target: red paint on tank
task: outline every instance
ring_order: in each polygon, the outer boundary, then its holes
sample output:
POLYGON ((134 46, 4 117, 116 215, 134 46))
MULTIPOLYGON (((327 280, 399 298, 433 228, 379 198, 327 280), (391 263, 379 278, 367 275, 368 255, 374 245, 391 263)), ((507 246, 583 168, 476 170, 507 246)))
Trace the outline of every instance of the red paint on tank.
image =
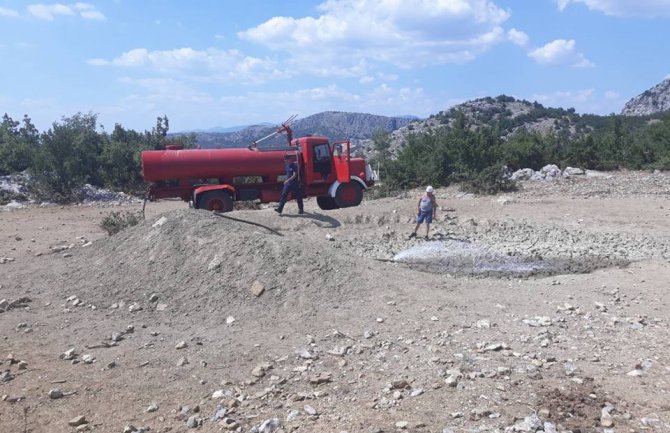
POLYGON ((188 149, 186 150, 162 150, 142 152, 142 167, 144 179, 151 182, 166 180, 208 178, 216 178, 223 177, 230 178, 242 176, 278 176, 284 174, 284 157, 287 151, 266 151, 260 152, 247 149, 188 149))

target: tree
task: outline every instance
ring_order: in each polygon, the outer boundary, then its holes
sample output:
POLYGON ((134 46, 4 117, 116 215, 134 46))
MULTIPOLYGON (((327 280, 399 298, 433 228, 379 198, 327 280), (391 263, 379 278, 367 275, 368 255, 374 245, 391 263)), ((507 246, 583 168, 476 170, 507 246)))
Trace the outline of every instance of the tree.
POLYGON ((97 131, 97 115, 79 113, 69 118, 63 118, 60 123, 54 122, 51 128, 41 136, 41 145, 35 157, 32 171, 37 183, 37 191, 39 196, 61 202, 73 200, 78 189, 86 183, 98 185, 102 184, 98 161, 98 156, 102 148, 102 137, 97 131))
POLYGON ((370 161, 371 165, 378 168, 380 177, 385 179, 392 157, 392 154, 390 150, 390 142, 388 133, 380 129, 379 129, 374 132, 372 137, 374 152, 374 154, 370 161))
POLYGON ((37 146, 39 142, 39 135, 35 127, 28 116, 24 116, 23 123, 23 127, 19 121, 14 121, 8 114, 4 114, 0 127, 0 175, 5 175, 24 171, 32 165, 33 153, 37 150, 37 146))
POLYGON ((150 149, 149 144, 145 140, 145 136, 133 130, 126 130, 120 124, 116 124, 110 137, 106 137, 99 159, 104 186, 111 189, 127 192, 137 192, 142 189, 143 181, 140 168, 140 155, 142 150, 150 149))
POLYGON ((169 129, 169 122, 167 116, 157 117, 156 125, 154 127, 151 132, 145 130, 145 136, 147 141, 150 145, 150 148, 154 150, 159 150, 164 148, 164 140, 168 133, 169 129))

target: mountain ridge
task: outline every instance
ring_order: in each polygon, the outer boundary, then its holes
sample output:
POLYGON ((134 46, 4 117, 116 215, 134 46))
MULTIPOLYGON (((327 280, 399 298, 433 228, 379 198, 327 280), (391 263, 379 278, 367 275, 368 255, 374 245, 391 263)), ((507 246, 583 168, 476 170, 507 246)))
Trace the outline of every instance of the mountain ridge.
MULTIPOLYGON (((417 116, 401 116, 395 117, 375 115, 374 114, 333 111, 325 111, 295 120, 291 126, 295 137, 306 136, 325 136, 332 140, 343 139, 349 139, 353 142, 368 139, 377 131, 389 133, 416 120, 417 116)), ((277 130, 277 125, 260 124, 250 126, 239 131, 221 133, 195 132, 198 145, 205 148, 218 147, 244 147, 263 137, 277 130)), ((267 146, 279 143, 282 139, 278 137, 273 140, 268 140, 267 146)))
POLYGON ((626 116, 643 116, 661 113, 670 110, 670 76, 658 84, 628 101, 620 113, 626 116))
MULTIPOLYGON (((574 108, 555 108, 505 95, 470 100, 422 119, 416 116, 383 116, 366 113, 331 111, 320 112, 297 120, 291 124, 295 137, 315 135, 327 137, 332 140, 349 139, 352 143, 352 150, 367 156, 374 152, 373 135, 378 132, 388 133, 389 149, 394 154, 406 143, 410 135, 431 134, 452 128, 456 122, 465 122, 470 129, 485 127, 497 128, 502 137, 523 131, 531 133, 552 134, 563 141, 581 138, 610 122, 610 116, 577 113, 574 108)), ((670 110, 670 77, 629 101, 622 110, 621 115, 634 118, 639 117, 636 123, 651 121, 661 113, 670 110)), ((236 131, 219 133, 205 132, 195 132, 198 145, 205 148, 218 147, 244 147, 277 130, 277 125, 258 124, 236 131)), ((283 145, 283 137, 276 137, 263 143, 268 146, 283 145)))

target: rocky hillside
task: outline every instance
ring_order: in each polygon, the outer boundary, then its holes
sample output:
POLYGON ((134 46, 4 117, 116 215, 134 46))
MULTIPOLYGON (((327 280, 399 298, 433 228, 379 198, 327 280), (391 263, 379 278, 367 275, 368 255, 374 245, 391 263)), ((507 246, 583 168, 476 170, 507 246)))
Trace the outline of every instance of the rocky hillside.
POLYGON ((667 78, 659 84, 635 97, 625 104, 621 114, 628 116, 644 116, 664 112, 670 110, 670 78, 667 78))
MULTIPOLYGON (((462 123, 471 129, 484 126, 500 128, 501 135, 509 135, 522 130, 546 134, 553 133, 560 137, 573 138, 589 133, 600 116, 584 115, 577 114, 574 109, 552 108, 544 107, 541 103, 518 100, 509 96, 501 95, 494 98, 489 97, 468 101, 453 107, 447 111, 440 112, 424 120, 417 120, 392 132, 390 136, 391 150, 394 152, 405 144, 410 134, 432 134, 452 128, 458 123, 462 123)), ((370 153, 373 149, 373 141, 368 141, 363 144, 364 153, 370 153)))
MULTIPOLYGON (((360 113, 336 112, 323 112, 294 121, 292 125, 295 137, 311 135, 318 135, 327 137, 332 140, 345 139, 350 139, 356 142, 362 140, 371 138, 375 132, 381 130, 389 133, 410 123, 415 118, 407 117, 391 117, 360 113)), ((240 131, 228 133, 212 133, 200 132, 196 134, 198 144, 204 147, 244 147, 276 130, 276 126, 256 125, 244 129, 240 131)))

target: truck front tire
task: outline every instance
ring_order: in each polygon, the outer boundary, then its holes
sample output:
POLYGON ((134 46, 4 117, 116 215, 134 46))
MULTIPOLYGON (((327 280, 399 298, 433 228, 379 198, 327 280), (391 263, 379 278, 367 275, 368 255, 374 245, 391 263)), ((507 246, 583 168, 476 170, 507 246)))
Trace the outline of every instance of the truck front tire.
POLYGON ((198 199, 198 208, 210 211, 229 212, 233 210, 233 200, 231 194, 226 191, 216 190, 218 191, 209 191, 202 194, 198 199))
POLYGON ((363 190, 360 184, 356 181, 352 181, 340 184, 337 188, 334 199, 337 206, 343 208, 357 206, 361 203, 363 196, 363 190))
POLYGON ((333 210, 338 208, 334 198, 326 196, 318 196, 316 199, 318 205, 320 209, 325 210, 333 210))

